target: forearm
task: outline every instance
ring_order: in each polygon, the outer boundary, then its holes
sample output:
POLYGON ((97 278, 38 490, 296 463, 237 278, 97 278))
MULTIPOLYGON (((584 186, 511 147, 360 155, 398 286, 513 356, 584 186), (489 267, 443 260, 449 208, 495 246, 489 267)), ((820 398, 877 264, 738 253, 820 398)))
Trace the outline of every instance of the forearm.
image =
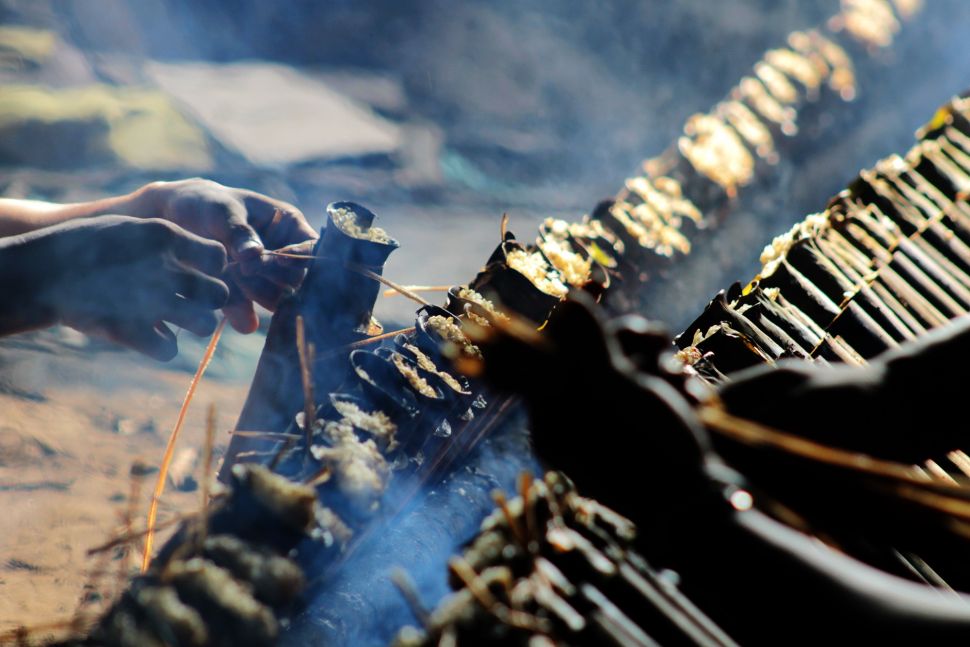
POLYGON ((19 235, 72 220, 112 214, 145 217, 149 216, 152 189, 153 185, 147 185, 129 194, 85 202, 62 204, 41 201, 0 198, 0 237, 19 235))

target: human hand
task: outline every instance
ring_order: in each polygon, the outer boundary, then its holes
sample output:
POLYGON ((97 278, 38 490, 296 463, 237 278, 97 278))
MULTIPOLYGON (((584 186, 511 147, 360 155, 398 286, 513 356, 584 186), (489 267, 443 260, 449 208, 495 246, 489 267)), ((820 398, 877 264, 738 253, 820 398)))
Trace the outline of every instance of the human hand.
POLYGON ((191 179, 175 182, 157 182, 147 185, 134 194, 134 203, 129 213, 136 216, 162 218, 198 235, 222 243, 231 260, 227 273, 230 296, 224 310, 231 325, 243 334, 253 332, 259 324, 252 303, 258 303, 272 312, 281 299, 298 287, 305 273, 305 263, 297 260, 263 254, 264 250, 306 244, 286 250, 298 254, 309 254, 312 243, 318 236, 300 211, 292 205, 248 190, 229 187, 205 179, 191 179))
POLYGON ((177 354, 177 341, 166 321, 205 337, 218 325, 214 310, 226 305, 230 289, 219 278, 226 269, 226 254, 221 244, 201 237, 167 221, 119 216, 102 216, 77 220, 0 240, 0 275, 4 284, 12 286, 13 308, 0 317, 0 334, 61 323, 90 334, 98 335, 140 351, 159 360, 167 361, 177 354))

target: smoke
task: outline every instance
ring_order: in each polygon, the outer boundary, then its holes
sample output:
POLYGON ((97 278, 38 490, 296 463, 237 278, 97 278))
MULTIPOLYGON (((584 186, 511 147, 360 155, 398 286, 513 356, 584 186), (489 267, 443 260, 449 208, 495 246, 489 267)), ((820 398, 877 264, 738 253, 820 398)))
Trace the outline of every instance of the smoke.
MULTIPOLYGON (((482 520, 494 507, 490 494, 497 489, 513 496, 517 476, 522 472, 541 473, 529 450, 525 416, 521 409, 514 409, 501 426, 469 456, 442 480, 433 479, 423 486, 401 511, 392 517, 377 521, 368 531, 369 535, 338 568, 318 574, 321 579, 311 584, 309 607, 294 618, 290 630, 282 637, 281 646, 295 646, 310 644, 347 645, 386 645, 403 625, 419 625, 390 576, 396 567, 406 574, 426 608, 431 609, 448 593, 446 562, 476 532, 482 520)), ((392 500, 408 490, 410 484, 398 482, 397 489, 387 497, 392 500)))

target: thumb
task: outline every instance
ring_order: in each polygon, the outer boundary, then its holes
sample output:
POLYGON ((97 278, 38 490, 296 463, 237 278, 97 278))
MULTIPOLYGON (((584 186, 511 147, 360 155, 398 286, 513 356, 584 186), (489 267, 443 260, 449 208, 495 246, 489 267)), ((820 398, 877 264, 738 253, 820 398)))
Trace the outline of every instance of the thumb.
POLYGON ((231 259, 238 261, 244 261, 258 259, 262 254, 264 247, 261 238, 248 222, 248 213, 244 205, 239 201, 231 200, 224 202, 210 203, 208 207, 210 211, 209 219, 212 229, 212 235, 224 245, 231 259))

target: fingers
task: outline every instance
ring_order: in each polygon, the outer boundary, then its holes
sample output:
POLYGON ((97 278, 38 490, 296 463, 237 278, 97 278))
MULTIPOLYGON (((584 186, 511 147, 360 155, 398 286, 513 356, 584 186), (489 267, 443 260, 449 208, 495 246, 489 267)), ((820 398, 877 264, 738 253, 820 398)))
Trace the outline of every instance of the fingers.
MULTIPOLYGON (((285 289, 295 289, 299 287, 306 275, 307 269, 311 261, 305 258, 294 258, 283 255, 267 255, 267 263, 259 274, 274 284, 285 289)), ((284 247, 275 251, 294 256, 312 256, 315 240, 309 240, 284 247)))
POLYGON ((114 319, 104 322, 100 327, 101 333, 114 342, 127 346, 160 361, 169 361, 177 355, 178 349, 176 338, 170 329, 163 322, 150 322, 146 320, 126 319, 114 319))
MULTIPOLYGON (((302 213, 293 206, 249 191, 237 190, 247 211, 250 223, 256 227, 266 248, 275 249, 296 243, 300 243, 318 238, 316 232, 310 227, 302 213)), ((295 259, 289 259, 290 263, 279 263, 279 257, 265 256, 259 261, 242 265, 243 274, 247 276, 261 276, 282 287, 295 287, 303 280, 303 271, 287 271, 280 268, 293 267, 303 268, 303 264, 292 263, 295 259)))
POLYGON ((264 276, 243 276, 237 266, 230 266, 228 276, 235 285, 233 289, 238 289, 244 297, 257 303, 268 310, 275 311, 281 299, 294 293, 296 287, 276 284, 264 276))
MULTIPOLYGON (((177 293, 191 304, 209 307, 222 307, 230 324, 239 332, 253 332, 259 326, 253 302, 272 310, 304 280, 306 263, 297 259, 283 259, 264 254, 265 248, 273 249, 315 241, 318 236, 299 209, 290 204, 250 191, 223 186, 214 182, 196 179, 167 184, 163 187, 166 197, 162 211, 167 220, 187 229, 189 233, 175 225, 176 233, 183 234, 173 239, 171 247, 180 270, 193 269, 199 273, 181 277, 177 293), (223 278, 229 289, 204 280, 204 275, 223 278), (232 263, 225 265, 227 253, 232 263)), ((209 318, 175 307, 185 303, 165 303, 172 311, 161 318, 191 330, 206 330, 210 323, 209 318)), ((298 254, 308 254, 313 251, 311 243, 288 250, 298 254)))
POLYGON ((291 244, 274 250, 286 255, 273 255, 272 259, 275 264, 282 267, 295 267, 304 268, 311 262, 307 259, 299 258, 292 258, 296 256, 313 256, 316 239, 311 239, 299 243, 291 244))
MULTIPOLYGON (((318 239, 314 238, 291 244, 285 246, 277 249, 276 251, 297 256, 306 256, 313 255, 315 245, 318 239)), ((290 259, 284 256, 277 256, 277 260, 281 261, 294 260, 301 260, 299 259, 290 259)))
POLYGON ((211 335, 217 324, 216 310, 225 304, 229 296, 229 288, 225 283, 192 269, 181 268, 173 269, 164 264, 148 268, 118 282, 124 285, 123 294, 128 294, 109 316, 111 337, 120 342, 159 359, 171 359, 166 354, 178 352, 168 326, 146 326, 144 321, 157 322, 165 321, 203 337, 211 335))
POLYGON ((230 296, 223 311, 232 328, 243 334, 249 334, 257 330, 259 322, 252 301, 245 296, 236 281, 229 281, 230 296))
POLYGON ((217 317, 214 311, 226 305, 230 295, 229 287, 222 281, 190 268, 180 268, 170 271, 164 282, 167 287, 158 300, 158 307, 159 318, 204 337, 211 334, 217 324, 217 317))
POLYGON ((195 269, 210 276, 218 276, 222 275, 227 265, 227 258, 225 249, 219 243, 202 237, 172 224, 159 220, 171 230, 168 236, 168 247, 177 261, 184 266, 195 269))
POLYGON ((229 299, 230 291, 226 283, 191 268, 179 268, 172 271, 170 282, 176 294, 199 306, 213 310, 223 307, 229 299))
POLYGON ((207 337, 212 334, 218 323, 218 319, 214 311, 177 295, 173 295, 166 299, 163 306, 161 318, 179 327, 189 331, 201 337, 207 337))
POLYGON ((239 282, 239 286, 246 297, 274 313, 282 298, 293 293, 291 289, 281 288, 262 277, 246 277, 239 282))
POLYGON ((307 271, 302 267, 280 266, 273 263, 260 273, 260 277, 281 288, 285 291, 295 290, 301 283, 307 271))
POLYGON ((250 217, 250 222, 261 232, 263 241, 270 248, 275 249, 288 245, 318 238, 317 232, 310 226, 302 212, 293 205, 247 190, 237 190, 250 217))
MULTIPOLYGON (((272 282, 264 276, 243 276, 238 266, 231 266, 228 272, 229 298, 223 310, 231 326, 240 333, 247 334, 254 332, 258 327, 258 319, 254 307, 254 302, 271 311, 275 311, 282 299, 294 292, 294 285, 280 285, 272 282)), ((304 271, 298 270, 301 279, 304 271)))
POLYGON ((256 260, 260 258, 264 248, 263 241, 249 222, 249 215, 245 206, 239 200, 227 199, 204 202, 202 206, 204 220, 209 223, 208 229, 210 234, 223 245, 233 259, 242 262, 256 260))

